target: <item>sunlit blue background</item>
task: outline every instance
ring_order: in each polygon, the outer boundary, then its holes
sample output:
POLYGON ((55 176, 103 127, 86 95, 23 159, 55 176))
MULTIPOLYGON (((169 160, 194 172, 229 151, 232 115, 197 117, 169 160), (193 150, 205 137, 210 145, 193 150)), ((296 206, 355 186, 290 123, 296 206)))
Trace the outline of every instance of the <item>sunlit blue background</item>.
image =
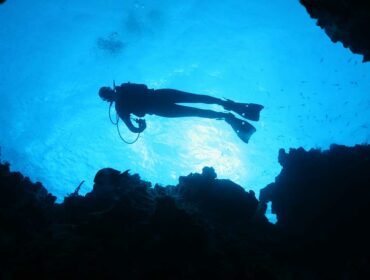
MULTIPOLYGON (((244 187, 256 191, 274 181, 280 170, 277 158, 279 148, 326 148, 332 143, 351 145, 369 142, 370 98, 370 63, 362 65, 360 56, 352 54, 340 44, 333 44, 308 15, 298 0, 273 1, 269 0, 239 0, 137 1, 107 0, 103 1, 67 0, 8 0, 0 9, 0 145, 2 149, 2 159, 10 162, 13 170, 21 171, 32 179, 42 181, 49 190, 60 198, 73 191, 82 180, 86 180, 83 193, 91 189, 96 171, 104 167, 111 167, 121 170, 130 169, 147 180, 164 184, 176 184, 178 176, 200 171, 203 166, 214 166, 220 178, 230 178, 244 187), (172 88, 245 102, 261 103, 265 106, 260 121, 254 124, 258 130, 248 145, 239 140, 229 126, 222 121, 191 118, 165 119, 152 116, 146 118, 148 127, 135 145, 126 145, 120 139, 115 128, 108 120, 108 105, 98 98, 98 89, 104 85, 111 85, 114 79, 117 83, 130 82, 145 83, 151 88, 172 88), (113 48, 106 48, 109 41, 113 48)), ((123 126, 122 131, 126 138, 135 139, 123 126)))

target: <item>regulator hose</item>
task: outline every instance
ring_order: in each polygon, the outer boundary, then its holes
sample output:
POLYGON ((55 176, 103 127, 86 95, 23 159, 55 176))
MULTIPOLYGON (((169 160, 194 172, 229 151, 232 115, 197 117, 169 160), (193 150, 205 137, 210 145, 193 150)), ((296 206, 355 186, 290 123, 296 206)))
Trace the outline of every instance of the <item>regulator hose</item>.
POLYGON ((109 111, 109 118, 112 124, 114 125, 118 125, 118 121, 119 119, 117 113, 116 114, 116 120, 114 123, 111 117, 111 109, 113 102, 110 102, 109 111))
POLYGON ((137 142, 140 136, 140 133, 138 133, 136 139, 130 142, 130 141, 125 140, 121 134, 119 127, 119 118, 117 112, 116 115, 116 119, 115 123, 112 119, 111 114, 111 109, 113 102, 111 102, 109 108, 109 118, 112 124, 116 126, 117 128, 118 134, 122 141, 127 144, 133 144, 137 142))

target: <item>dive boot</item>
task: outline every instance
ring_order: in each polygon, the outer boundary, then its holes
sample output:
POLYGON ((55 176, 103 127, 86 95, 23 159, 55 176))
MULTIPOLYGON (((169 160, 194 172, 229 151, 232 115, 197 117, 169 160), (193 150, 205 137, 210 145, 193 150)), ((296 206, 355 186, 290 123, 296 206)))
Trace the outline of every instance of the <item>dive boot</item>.
POLYGON ((238 136, 243 142, 248 143, 249 140, 252 135, 256 130, 251 124, 246 121, 238 119, 234 115, 230 114, 225 120, 233 129, 238 136))
POLYGON ((225 104, 223 106, 225 110, 232 111, 238 114, 244 118, 254 121, 258 121, 260 117, 260 111, 265 107, 263 106, 258 104, 248 103, 238 103, 228 99, 226 99, 225 104))

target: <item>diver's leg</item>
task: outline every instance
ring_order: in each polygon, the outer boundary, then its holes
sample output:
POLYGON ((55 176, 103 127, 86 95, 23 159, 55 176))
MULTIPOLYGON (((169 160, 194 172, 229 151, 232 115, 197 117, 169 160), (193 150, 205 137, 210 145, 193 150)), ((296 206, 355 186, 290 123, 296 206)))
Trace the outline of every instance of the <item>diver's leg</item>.
POLYGON ((215 104, 223 106, 225 103, 225 101, 221 99, 214 97, 206 95, 200 94, 189 93, 177 90, 171 89, 159 89, 154 91, 154 92, 157 96, 158 97, 164 101, 170 102, 173 103, 196 103, 215 104))
POLYGON ((189 93, 177 90, 171 89, 161 89, 153 91, 154 93, 161 103, 166 102, 174 104, 175 103, 195 103, 216 104, 222 106, 225 110, 232 111, 238 114, 244 118, 254 121, 258 121, 260 116, 260 111, 264 108, 262 105, 250 103, 240 103, 227 99, 225 100, 218 98, 206 95, 189 93))
POLYGON ((251 136, 256 130, 251 124, 244 120, 240 120, 230 113, 226 113, 218 112, 210 110, 206 110, 190 107, 175 104, 170 106, 161 106, 155 107, 157 108, 149 113, 164 117, 172 118, 179 117, 200 117, 214 119, 218 119, 226 121, 233 129, 240 139, 247 144, 251 136))
POLYGON ((160 106, 156 106, 149 109, 151 111, 147 113, 169 118, 186 117, 198 117, 214 119, 225 119, 233 114, 228 113, 218 112, 215 111, 202 109, 191 107, 175 104, 161 104, 160 106))

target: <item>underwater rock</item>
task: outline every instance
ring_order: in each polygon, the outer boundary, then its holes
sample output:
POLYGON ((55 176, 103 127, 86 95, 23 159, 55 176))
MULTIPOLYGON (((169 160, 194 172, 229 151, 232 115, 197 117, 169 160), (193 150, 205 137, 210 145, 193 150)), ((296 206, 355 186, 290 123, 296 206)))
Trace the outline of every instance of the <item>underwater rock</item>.
POLYGON ((316 150, 292 149, 287 153, 281 149, 279 155, 279 161, 283 168, 280 174, 273 183, 261 190, 259 199, 263 202, 272 201, 272 212, 276 214, 278 221, 276 225, 284 235, 297 256, 314 256, 311 260, 319 263, 327 268, 332 264, 333 268, 338 265, 349 266, 360 271, 366 267, 369 276, 370 236, 369 218, 370 212, 370 146, 356 146, 351 148, 337 145, 331 145, 330 150, 324 151, 316 150))
POLYGON ((5 163, 0 163, 0 260, 0 279, 12 279, 11 276, 16 269, 21 270, 29 264, 33 263, 32 258, 37 261, 39 252, 32 253, 32 249, 37 243, 47 239, 49 235, 49 230, 53 221, 52 211, 56 197, 48 193, 41 183, 32 183, 28 177, 24 177, 20 172, 10 172, 9 164, 5 163))
POLYGON ((192 204, 199 209, 201 213, 214 220, 220 222, 224 225, 230 223, 239 225, 239 223, 246 224, 256 213, 258 202, 253 191, 246 192, 242 187, 229 180, 216 180, 217 176, 213 168, 205 167, 203 170, 202 174, 191 174, 187 176, 183 176, 179 178, 178 192, 185 201, 192 204))
POLYGON ((34 184, 17 172, 10 172, 9 164, 0 164, 0 250, 1 254, 0 279, 14 279, 32 277, 60 279, 103 278, 146 279, 150 278, 171 279, 369 279, 369 228, 368 227, 370 188, 370 146, 357 146, 352 148, 333 146, 327 151, 297 149, 286 153, 280 150, 279 161, 284 168, 276 181, 261 191, 259 202, 254 194, 229 180, 219 180, 213 167, 205 167, 201 174, 194 173, 179 178, 179 184, 175 186, 153 186, 128 170, 123 172, 110 168, 105 168, 97 172, 92 191, 84 196, 78 195, 78 188, 59 205, 40 183, 34 184), (272 201, 273 212, 277 214, 278 221, 276 225, 270 224, 264 216, 267 201, 272 201))
POLYGON ((368 1, 364 0, 339 1, 337 0, 300 0, 301 4, 303 4, 312 18, 317 19, 317 25, 324 29, 333 42, 341 41, 344 47, 349 48, 354 53, 363 55, 363 61, 365 62, 370 61, 370 6, 368 1))
POLYGON ((118 275, 126 279, 146 279, 154 276, 163 279, 202 279, 210 276, 215 279, 242 279, 249 275, 270 275, 269 254, 263 252, 268 249, 256 246, 263 236, 268 236, 271 232, 265 220, 254 223, 253 217, 258 203, 253 193, 245 192, 243 188, 227 180, 216 180, 217 176, 213 168, 205 168, 202 174, 192 174, 182 178, 180 185, 163 187, 156 185, 153 189, 149 182, 142 181, 137 174, 131 175, 128 171, 122 172, 109 168, 102 169, 96 174, 92 191, 84 196, 79 195, 77 190, 65 198, 62 204, 54 204, 55 197, 51 197, 41 185, 25 182, 21 174, 9 172, 9 165, 1 165, 0 181, 1 205, 0 217, 9 220, 15 219, 17 224, 23 225, 22 231, 12 231, 12 224, 2 223, 6 228, 1 233, 0 251, 7 253, 7 261, 0 263, 0 278, 19 278, 32 275, 47 279, 51 274, 55 278, 113 277, 118 275), (256 233, 265 224, 264 234, 256 233), (22 234, 28 231, 39 233, 35 235, 22 234), (4 190, 3 180, 10 182, 4 190), (10 193, 19 189, 19 193, 15 196, 10 193), (30 213, 36 216, 30 221, 30 213), (7 180, 14 177, 18 180, 7 180), (30 212, 34 207, 37 211, 30 212), (29 197, 25 203, 25 196, 29 197))

